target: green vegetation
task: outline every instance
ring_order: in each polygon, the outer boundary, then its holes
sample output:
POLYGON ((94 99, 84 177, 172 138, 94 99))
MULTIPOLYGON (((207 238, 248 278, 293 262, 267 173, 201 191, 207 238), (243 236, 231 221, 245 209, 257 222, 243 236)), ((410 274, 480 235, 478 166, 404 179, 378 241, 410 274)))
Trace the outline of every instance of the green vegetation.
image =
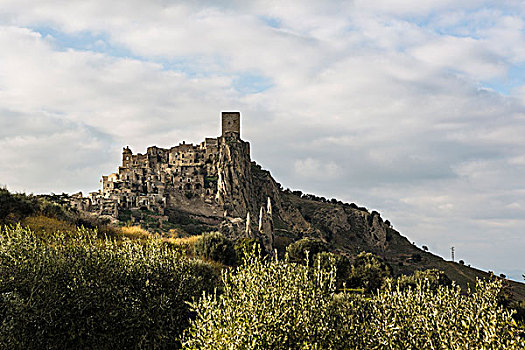
POLYGON ((133 241, 116 241, 98 238, 96 232, 83 229, 68 235, 56 233, 51 242, 32 232, 19 226, 15 228, 3 228, 0 238, 0 349, 96 349, 171 348, 178 347, 178 342, 192 315, 186 303, 206 291, 210 292, 217 286, 218 276, 215 267, 198 260, 190 260, 159 240, 133 241))
POLYGON ((120 238, 120 231, 116 228, 109 225, 109 221, 93 216, 81 213, 76 210, 66 207, 64 198, 68 195, 47 195, 37 196, 18 193, 10 193, 6 188, 0 188, 0 226, 5 225, 16 225, 20 223, 24 226, 30 227, 33 230, 42 235, 53 235, 55 231, 76 231, 76 227, 79 226, 90 229, 96 229, 98 232, 111 237, 120 238))
POLYGON ((268 254, 264 249, 261 240, 250 238, 245 237, 239 239, 235 242, 234 249, 236 254, 237 262, 242 264, 243 259, 247 258, 247 256, 253 255, 257 255, 259 252, 263 256, 267 256, 268 254))
POLYGON ((371 297, 352 294, 336 293, 334 270, 326 271, 319 264, 313 268, 285 261, 272 260, 268 262, 251 256, 237 271, 224 270, 222 274, 224 285, 222 295, 206 294, 192 305, 198 316, 185 333, 183 349, 433 349, 524 349, 525 343, 523 331, 511 317, 511 312, 498 305, 497 298, 502 282, 479 282, 476 291, 469 295, 462 295, 457 286, 438 286, 436 290, 423 280, 419 280, 414 288, 410 287, 403 290, 391 282, 382 291, 371 297))
POLYGON ((311 271, 308 267, 296 264, 274 260, 265 262, 251 255, 237 271, 224 270, 222 276, 224 284, 223 294, 219 296, 208 294, 192 305, 198 315, 185 336, 185 349, 297 349, 310 344, 312 348, 324 348, 333 341, 337 341, 335 310, 332 306, 335 286, 335 271, 327 272, 321 268, 311 271))
POLYGON ((234 265, 238 259, 235 251, 233 242, 225 237, 220 232, 210 232, 202 235, 197 241, 194 246, 195 254, 209 260, 213 260, 221 263, 225 265, 234 265))
POLYGON ((356 258, 350 273, 347 286, 351 288, 363 288, 367 292, 375 292, 383 285, 387 278, 392 277, 392 268, 377 256, 371 253, 361 252, 356 258))
MULTIPOLYGON (((328 251, 328 245, 323 241, 319 239, 307 237, 299 240, 289 245, 286 250, 288 254, 291 261, 301 263, 306 261, 308 255, 311 257, 319 253, 328 251)), ((310 261, 314 261, 311 258, 310 261)))
POLYGON ((415 288, 418 283, 426 283, 433 290, 437 290, 439 286, 448 286, 452 285, 452 281, 445 275, 445 273, 436 269, 430 269, 423 271, 415 271, 414 275, 406 276, 404 275, 398 278, 397 281, 400 289, 406 289, 410 287, 415 288))

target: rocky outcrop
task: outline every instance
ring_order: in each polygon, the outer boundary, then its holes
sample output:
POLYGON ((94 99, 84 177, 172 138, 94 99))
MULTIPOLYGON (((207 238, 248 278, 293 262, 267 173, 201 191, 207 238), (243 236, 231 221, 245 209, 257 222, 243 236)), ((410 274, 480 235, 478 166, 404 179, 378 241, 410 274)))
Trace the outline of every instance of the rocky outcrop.
POLYGON ((249 211, 254 211, 254 187, 252 183, 251 165, 249 150, 249 143, 243 141, 239 139, 223 137, 220 142, 219 151, 219 158, 217 166, 217 171, 218 175, 216 201, 223 209, 226 216, 241 217, 245 218, 249 211))

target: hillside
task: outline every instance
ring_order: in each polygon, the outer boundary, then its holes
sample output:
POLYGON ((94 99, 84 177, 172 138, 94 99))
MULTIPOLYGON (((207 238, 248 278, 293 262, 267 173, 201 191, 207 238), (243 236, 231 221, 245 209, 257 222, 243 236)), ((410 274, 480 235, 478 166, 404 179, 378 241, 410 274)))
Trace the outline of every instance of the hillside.
MULTIPOLYGON (((142 224, 164 215, 165 219, 159 221, 156 227, 161 232, 174 227, 178 230, 192 234, 207 231, 219 231, 233 239, 248 236, 261 239, 267 250, 283 253, 287 245, 304 237, 316 237, 329 244, 331 250, 352 258, 362 251, 371 252, 385 259, 392 267, 395 275, 410 274, 417 270, 434 268, 444 271, 446 275, 464 288, 475 285, 476 278, 486 278, 490 276, 487 272, 456 263, 446 261, 440 257, 414 246, 375 211, 370 212, 366 209, 353 204, 343 203, 334 199, 328 200, 309 194, 303 194, 299 191, 285 190, 268 172, 250 159, 250 144, 237 137, 219 138, 214 172, 217 176, 217 183, 212 196, 181 193, 171 191, 166 194, 166 207, 162 213, 154 213, 148 218, 144 216, 145 210, 136 208, 127 211, 131 219, 142 224)), ((525 301, 525 284, 509 281, 516 299, 525 301)), ((161 185, 147 184, 145 188, 161 185)), ((196 174, 202 169, 193 169, 196 174)))

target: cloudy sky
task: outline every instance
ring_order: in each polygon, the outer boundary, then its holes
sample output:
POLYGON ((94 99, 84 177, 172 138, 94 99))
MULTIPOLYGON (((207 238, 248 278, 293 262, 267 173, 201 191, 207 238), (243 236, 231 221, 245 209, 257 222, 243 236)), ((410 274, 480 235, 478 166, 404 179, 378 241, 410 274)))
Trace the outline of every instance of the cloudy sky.
POLYGON ((37 193, 91 191, 98 189, 100 176, 117 170, 122 147, 128 145, 136 152, 144 152, 148 144, 165 147, 219 135, 220 110, 240 110, 243 118, 242 136, 252 144, 252 157, 286 187, 362 205, 378 211, 413 242, 449 259, 451 246, 456 247, 456 260, 519 279, 525 268, 525 6, 522 1, 444 0, 267 1, 202 1, 114 0, 66 1, 0 0, 0 184, 11 190, 37 193))

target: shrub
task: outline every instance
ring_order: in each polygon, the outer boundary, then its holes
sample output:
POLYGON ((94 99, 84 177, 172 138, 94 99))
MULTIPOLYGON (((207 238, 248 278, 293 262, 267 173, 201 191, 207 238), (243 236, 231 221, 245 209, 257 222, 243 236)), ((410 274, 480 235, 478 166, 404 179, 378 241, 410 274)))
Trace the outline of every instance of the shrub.
POLYGON ((204 258, 213 260, 231 266, 235 264, 237 260, 236 254, 234 248, 233 242, 220 233, 218 232, 204 233, 194 245, 195 254, 204 258))
POLYGON ((349 278, 348 279, 348 287, 353 288, 363 288, 367 293, 374 292, 380 288, 387 278, 392 276, 392 268, 379 257, 371 253, 361 252, 356 258, 352 266, 349 278))
MULTIPOLYGON (((317 254, 323 252, 328 251, 328 245, 323 241, 319 239, 307 237, 299 240, 289 245, 286 250, 289 256, 290 261, 300 263, 305 263, 307 256, 307 251, 310 257, 312 257, 317 254)), ((311 258, 310 261, 314 261, 311 258)))
POLYGON ((369 311, 370 327, 364 328, 365 340, 363 348, 416 349, 523 349, 525 345, 524 338, 519 336, 520 329, 512 318, 512 313, 497 304, 497 299, 501 286, 501 281, 487 282, 478 281, 476 291, 468 296, 463 296, 459 287, 455 286, 451 287, 440 286, 434 291, 427 281, 418 281, 416 287, 404 290, 391 286, 372 300, 369 311))
POLYGON ((339 340, 336 333, 336 318, 332 311, 337 310, 332 307, 335 288, 335 271, 326 272, 318 266, 312 272, 308 267, 286 261, 271 260, 267 261, 251 256, 236 270, 223 270, 222 277, 224 284, 224 293, 220 296, 207 294, 192 305, 198 316, 184 335, 184 349, 302 349, 328 349, 339 340))
POLYGON ((239 239, 235 243, 234 248, 237 259, 237 264, 242 264, 242 261, 249 255, 258 255, 260 251, 260 256, 265 256, 268 254, 264 248, 260 239, 248 238, 249 237, 244 237, 239 239))
POLYGON ((177 348, 182 331, 187 327, 192 314, 186 303, 206 291, 211 292, 217 285, 218 277, 216 271, 208 264, 182 257, 158 240, 150 240, 143 243, 136 243, 129 241, 118 242, 96 239, 93 231, 81 230, 75 238, 57 234, 52 244, 47 243, 30 231, 17 226, 17 229, 3 229, 0 238, 0 349, 86 349, 177 348))
POLYGON ((38 211, 38 202, 36 198, 32 196, 27 196, 24 194, 11 194, 6 188, 0 188, 0 225, 8 223, 13 224, 29 216, 38 211))
POLYGON ((475 292, 463 296, 457 286, 439 286, 434 290, 429 280, 419 279, 413 288, 403 289, 390 281, 388 287, 372 296, 355 294, 335 293, 334 281, 335 270, 327 271, 320 266, 320 261, 312 268, 284 261, 265 261, 249 256, 244 264, 236 270, 223 270, 224 291, 223 295, 205 294, 191 305, 198 315, 184 335, 183 344, 184 349, 293 349, 325 349, 329 350, 362 349, 525 349, 523 332, 512 318, 512 313, 498 305, 497 298, 501 288, 501 281, 478 282, 475 292))
POLYGON ((448 286, 452 285, 452 282, 444 272, 436 269, 428 269, 423 271, 415 271, 413 275, 408 276, 404 275, 398 278, 397 282, 400 289, 415 288, 418 283, 427 283, 429 288, 436 290, 440 286, 448 286))
POLYGON ((338 288, 342 288, 345 283, 347 282, 352 270, 351 271, 352 266, 350 260, 346 257, 338 254, 327 252, 321 252, 315 256, 315 260, 319 263, 321 267, 327 271, 330 271, 335 265, 336 271, 336 280, 338 288))

